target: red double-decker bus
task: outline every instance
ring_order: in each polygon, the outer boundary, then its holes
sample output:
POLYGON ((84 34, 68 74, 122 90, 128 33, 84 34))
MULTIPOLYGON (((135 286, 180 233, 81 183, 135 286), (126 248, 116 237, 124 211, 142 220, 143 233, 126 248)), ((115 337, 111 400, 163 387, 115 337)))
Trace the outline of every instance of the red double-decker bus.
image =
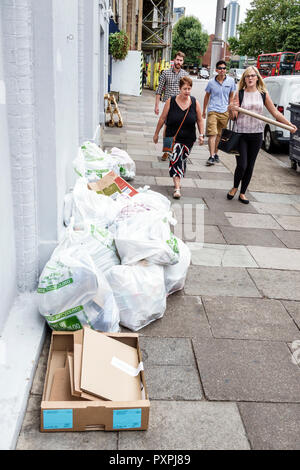
POLYGON ((296 54, 294 66, 293 74, 296 74, 294 75, 300 74, 300 52, 297 52, 296 54))
POLYGON ((257 67, 259 71, 263 78, 270 76, 279 75, 292 75, 295 61, 296 52, 283 52, 264 54, 259 54, 257 61, 257 67))

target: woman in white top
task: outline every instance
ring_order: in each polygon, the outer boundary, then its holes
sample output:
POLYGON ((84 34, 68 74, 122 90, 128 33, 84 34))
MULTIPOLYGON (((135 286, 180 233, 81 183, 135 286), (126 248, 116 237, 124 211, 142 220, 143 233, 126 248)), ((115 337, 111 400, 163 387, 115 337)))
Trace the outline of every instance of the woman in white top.
POLYGON ((264 127, 263 121, 242 113, 238 114, 237 110, 237 106, 254 112, 262 115, 264 104, 275 120, 291 126, 294 128, 293 134, 297 130, 296 126, 292 125, 275 107, 268 93, 263 80, 257 68, 252 66, 244 71, 239 83, 238 90, 235 94, 233 102, 228 108, 231 118, 237 118, 237 132, 241 133, 239 150, 240 154, 236 158, 237 165, 234 176, 234 186, 227 195, 227 199, 232 199, 238 190, 239 185, 241 182, 239 201, 245 204, 249 203, 245 196, 246 191, 251 179, 254 167, 255 161, 262 144, 264 127), (241 104, 239 97, 243 98, 241 104))

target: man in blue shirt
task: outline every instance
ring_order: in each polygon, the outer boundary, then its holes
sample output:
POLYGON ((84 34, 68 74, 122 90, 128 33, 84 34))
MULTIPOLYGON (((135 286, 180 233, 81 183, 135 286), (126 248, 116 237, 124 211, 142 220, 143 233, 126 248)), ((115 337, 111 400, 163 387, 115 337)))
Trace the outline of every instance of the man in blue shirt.
POLYGON ((217 154, 218 144, 220 140, 221 133, 223 128, 226 128, 229 119, 228 106, 232 101, 235 89, 236 89, 234 79, 226 75, 226 62, 223 60, 219 60, 216 65, 217 76, 216 76, 209 81, 205 90, 206 92, 203 105, 203 118, 206 119, 206 107, 208 112, 206 127, 206 132, 208 136, 208 147, 209 145, 210 156, 206 164, 209 166, 219 162, 219 158, 217 154))

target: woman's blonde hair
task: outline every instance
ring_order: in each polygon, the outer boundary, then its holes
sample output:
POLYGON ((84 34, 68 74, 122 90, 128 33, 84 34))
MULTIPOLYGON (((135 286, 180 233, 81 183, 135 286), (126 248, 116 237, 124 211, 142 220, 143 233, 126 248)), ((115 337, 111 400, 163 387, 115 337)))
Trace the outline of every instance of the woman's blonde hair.
POLYGON ((246 83, 245 76, 251 73, 255 72, 256 76, 257 74, 258 79, 256 83, 257 90, 261 93, 263 92, 266 93, 267 91, 265 84, 258 70, 255 66, 249 66, 243 73, 243 74, 239 82, 238 89, 239 91, 245 89, 246 87, 246 83))

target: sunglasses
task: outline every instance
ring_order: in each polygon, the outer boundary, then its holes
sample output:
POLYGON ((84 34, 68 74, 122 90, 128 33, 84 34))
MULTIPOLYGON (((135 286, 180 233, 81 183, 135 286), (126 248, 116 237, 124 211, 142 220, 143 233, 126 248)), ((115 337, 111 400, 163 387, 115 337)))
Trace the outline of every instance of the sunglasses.
POLYGON ((226 67, 218 67, 217 70, 226 70, 226 67))
POLYGON ((249 75, 245 75, 245 78, 254 78, 258 76, 255 74, 251 74, 249 75))

